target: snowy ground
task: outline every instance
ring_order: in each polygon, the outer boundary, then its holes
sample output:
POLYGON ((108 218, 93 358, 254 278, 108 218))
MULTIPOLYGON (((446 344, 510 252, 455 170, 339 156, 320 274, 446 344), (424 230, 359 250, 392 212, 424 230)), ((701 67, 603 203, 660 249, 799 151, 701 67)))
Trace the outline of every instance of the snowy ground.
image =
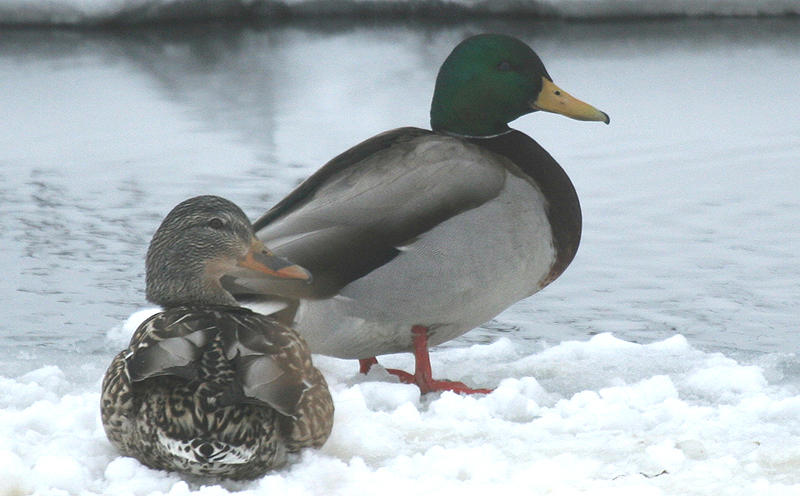
MULTIPOLYGON (((349 495, 377 491, 388 496, 419 493, 483 495, 494 490, 507 494, 722 495, 797 495, 800 491, 800 400, 797 389, 770 385, 774 367, 743 365, 721 354, 699 352, 680 335, 646 345, 630 343, 602 333, 586 341, 567 341, 532 354, 521 353, 509 339, 432 354, 439 374, 497 388, 492 394, 470 397, 446 393, 421 398, 417 387, 397 383, 383 370, 373 370, 368 377, 356 375, 354 362, 321 357, 314 358, 330 383, 336 407, 336 422, 331 438, 320 451, 305 451, 288 467, 247 484, 194 479, 187 482, 177 475, 145 468, 135 460, 118 456, 107 442, 98 418, 99 382, 91 392, 60 394, 69 387, 58 367, 45 367, 15 379, 1 379, 0 437, 6 441, 0 451, 0 494, 216 495, 221 494, 349 495)), ((121 349, 144 312, 134 315, 125 326, 109 333, 109 342, 121 349)), ((408 357, 398 356, 385 361, 390 365, 412 366, 408 357)))
MULTIPOLYGON (((719 22, 478 24, 439 26, 289 26, 262 30, 207 27, 129 32, 4 32, 0 42, 0 115, 9 116, 0 139, 0 271, 5 275, 0 290, 0 495, 185 494, 409 494, 444 490, 472 495, 498 489, 509 494, 717 495, 800 494, 800 378, 797 304, 800 299, 800 123, 797 119, 800 21, 788 19, 719 22), (435 375, 497 390, 486 397, 424 396, 379 371, 360 377, 355 362, 314 357, 330 382, 337 408, 334 435, 321 451, 304 453, 291 466, 249 484, 198 481, 148 469, 113 452, 99 424, 99 385, 103 370, 143 317, 143 258, 150 236, 164 214, 180 200, 203 192, 229 197, 255 218, 332 155, 380 131, 403 125, 425 126, 435 70, 455 43, 470 33, 487 30, 510 32, 532 43, 560 87, 610 113, 611 126, 577 122, 550 115, 527 115, 513 124, 546 147, 568 171, 582 199, 585 229, 579 256, 565 274, 545 291, 512 307, 490 323, 431 353, 435 375)), ((382 357, 383 365, 410 369, 410 355, 382 357)))

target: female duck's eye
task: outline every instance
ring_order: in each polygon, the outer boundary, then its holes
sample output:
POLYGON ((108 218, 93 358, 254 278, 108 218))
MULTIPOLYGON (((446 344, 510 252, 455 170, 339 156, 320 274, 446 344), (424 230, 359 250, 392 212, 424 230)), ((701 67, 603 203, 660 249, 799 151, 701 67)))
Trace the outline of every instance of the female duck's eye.
POLYGON ((210 227, 217 230, 221 229, 224 227, 224 223, 221 219, 217 218, 212 218, 208 223, 209 227, 210 227))
POLYGON ((497 65, 497 69, 500 71, 507 71, 511 70, 511 65, 510 63, 506 61, 502 61, 497 65))

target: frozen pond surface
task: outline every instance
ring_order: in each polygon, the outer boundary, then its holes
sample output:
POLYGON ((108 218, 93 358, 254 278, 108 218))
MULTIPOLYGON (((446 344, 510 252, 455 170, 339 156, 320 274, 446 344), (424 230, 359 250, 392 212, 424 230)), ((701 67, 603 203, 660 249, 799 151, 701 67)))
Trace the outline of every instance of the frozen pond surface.
MULTIPOLYGON (((163 216, 179 201, 198 194, 217 194, 235 201, 254 219, 332 156, 381 131, 405 125, 428 126, 428 107, 438 66, 456 43, 471 33, 501 30, 531 43, 560 87, 610 113, 610 127, 541 114, 527 115, 512 124, 541 143, 564 166, 578 190, 584 213, 584 238, 576 260, 558 282, 433 354, 434 373, 492 388, 511 376, 503 394, 479 400, 451 397, 422 401, 404 386, 358 381, 355 363, 319 358, 336 391, 337 413, 380 431, 369 415, 389 412, 406 437, 402 455, 437 465, 441 452, 412 448, 422 419, 440 436, 448 422, 527 421, 561 415, 558 433, 590 421, 574 412, 591 403, 615 419, 626 395, 642 408, 701 426, 722 424, 720 418, 681 416, 661 403, 671 399, 701 402, 696 413, 726 402, 740 407, 750 393, 762 398, 776 432, 753 402, 731 414, 742 422, 709 437, 733 435, 735 445, 711 446, 700 434, 678 439, 685 426, 648 439, 651 458, 632 468, 603 465, 604 439, 587 440, 580 454, 570 450, 568 440, 530 434, 529 442, 552 442, 570 452, 580 480, 603 479, 611 489, 620 474, 676 472, 714 458, 715 449, 735 458, 717 465, 747 480, 732 483, 754 490, 800 483, 796 447, 772 459, 743 448, 768 439, 776 446, 800 436, 798 303, 800 299, 800 96, 798 92, 800 20, 695 21, 427 25, 310 23, 257 27, 203 26, 125 31, 7 31, 0 33, 0 117, 0 269, 5 277, 0 288, 0 387, 5 425, 0 440, 14 439, 5 465, 19 468, 22 488, 106 491, 150 471, 115 458, 96 424, 97 381, 132 329, 119 327, 132 312, 145 307, 143 259, 149 239, 163 216), (87 433, 80 448, 93 456, 87 473, 48 474, 31 438, 29 427, 14 411, 52 425, 54 419, 29 410, 44 401, 75 413, 75 424, 58 427, 87 433), (736 437, 749 421, 767 423, 762 438, 736 437), (755 463, 750 479, 733 467, 755 463), (478 417, 463 418, 462 408, 477 408, 478 417), (620 387, 620 393, 599 394, 607 387, 620 387), (482 362, 460 370, 458 362, 482 362), (381 384, 395 392, 375 392, 381 384)), ((356 421, 337 430, 327 453, 311 455, 281 480, 245 488, 293 488, 305 470, 326 472, 325 463, 349 463, 343 470, 366 486, 393 482, 374 470, 385 456, 390 474, 406 474, 402 459, 388 457, 390 443, 337 452, 359 428, 356 421), (367 466, 354 465, 352 457, 365 457, 367 466)), ((163 474, 132 490, 136 494, 185 490, 163 474)), ((59 434, 46 431, 41 451, 59 450, 59 434)), ((681 488, 661 477, 640 479, 644 487, 681 488)), ((395 356, 386 364, 409 367, 410 356, 395 356)), ((609 448, 627 456, 623 440, 609 448)), ((571 486, 575 491, 600 487, 588 483, 571 486)), ((450 468, 476 475, 478 467, 450 468)), ((600 432, 615 432, 615 425, 599 425, 600 432)), ((551 473, 546 463, 535 470, 551 473)))

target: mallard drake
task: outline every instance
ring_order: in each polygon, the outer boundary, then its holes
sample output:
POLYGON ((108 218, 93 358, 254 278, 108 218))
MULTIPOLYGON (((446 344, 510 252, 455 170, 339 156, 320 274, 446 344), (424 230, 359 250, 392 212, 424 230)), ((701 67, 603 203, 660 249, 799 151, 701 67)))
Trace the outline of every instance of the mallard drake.
POLYGON ((415 374, 390 369, 405 382, 415 383, 424 391, 488 392, 456 382, 433 380, 427 347, 448 341, 485 322, 515 302, 535 293, 559 277, 575 256, 581 233, 581 213, 578 198, 570 179, 550 154, 531 138, 507 125, 519 116, 540 110, 558 113, 579 120, 609 122, 608 114, 574 98, 554 84, 536 52, 517 38, 495 34, 483 34, 466 39, 453 50, 438 72, 431 108, 431 130, 407 127, 384 132, 359 144, 331 160, 253 224, 258 236, 278 253, 308 268, 314 275, 314 283, 306 286, 267 280, 259 292, 286 295, 280 317, 294 325, 315 353, 360 360, 363 373, 376 363, 375 355, 412 351, 416 361, 415 374))
POLYGON ((146 258, 146 298, 165 309, 142 323, 135 332, 128 347, 114 358, 102 382, 101 420, 111 443, 123 454, 154 468, 237 479, 256 477, 286 462, 286 454, 308 446, 321 447, 331 432, 334 406, 324 378, 313 365, 306 343, 294 330, 270 318, 239 306, 233 296, 222 287, 220 278, 230 278, 243 287, 262 278, 310 280, 309 272, 269 252, 255 236, 250 223, 239 207, 220 197, 200 196, 180 203, 166 217, 152 239, 146 258))

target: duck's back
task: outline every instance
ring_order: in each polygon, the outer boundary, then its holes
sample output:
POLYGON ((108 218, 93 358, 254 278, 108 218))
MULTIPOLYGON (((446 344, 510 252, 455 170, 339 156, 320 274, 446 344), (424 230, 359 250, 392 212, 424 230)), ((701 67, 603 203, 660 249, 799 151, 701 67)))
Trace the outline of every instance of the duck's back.
POLYGON ((306 344, 293 331, 263 316, 235 307, 177 307, 151 317, 138 328, 128 349, 120 353, 111 364, 103 383, 102 420, 109 438, 118 449, 152 467, 202 475, 219 475, 232 478, 254 477, 284 463, 287 452, 304 446, 321 445, 329 434, 333 408, 323 378, 311 364, 306 344), (293 425, 297 418, 303 426, 293 425))

